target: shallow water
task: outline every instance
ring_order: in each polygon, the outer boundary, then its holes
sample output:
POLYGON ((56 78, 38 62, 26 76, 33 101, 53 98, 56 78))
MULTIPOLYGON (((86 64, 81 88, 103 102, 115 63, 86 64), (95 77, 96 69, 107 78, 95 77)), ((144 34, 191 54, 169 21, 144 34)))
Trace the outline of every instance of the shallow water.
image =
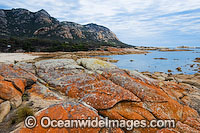
POLYGON ((175 74, 180 73, 189 74, 193 74, 197 73, 198 68, 197 64, 200 64, 200 63, 194 62, 195 58, 200 57, 200 49, 190 49, 194 51, 178 51, 168 52, 152 51, 148 51, 152 53, 145 54, 147 55, 141 54, 119 55, 101 56, 102 57, 109 57, 115 60, 120 60, 116 63, 112 63, 118 66, 119 68, 133 70, 137 70, 140 72, 148 71, 151 72, 163 72, 168 73, 168 70, 172 70, 173 72, 171 73, 175 74), (182 68, 182 72, 178 72, 176 69, 177 67, 181 67, 182 68), (167 58, 167 60, 153 59, 155 58, 167 58), (195 64, 193 68, 189 66, 192 64, 195 64), (135 60, 131 62, 130 60, 135 60))

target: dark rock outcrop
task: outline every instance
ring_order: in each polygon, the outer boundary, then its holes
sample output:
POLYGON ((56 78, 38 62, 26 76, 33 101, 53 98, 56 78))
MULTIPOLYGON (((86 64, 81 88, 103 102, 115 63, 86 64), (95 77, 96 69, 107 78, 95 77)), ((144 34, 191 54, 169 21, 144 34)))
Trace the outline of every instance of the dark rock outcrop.
POLYGON ((119 41, 119 40, 113 32, 107 28, 106 27, 91 23, 92 24, 82 25, 73 22, 63 21, 65 22, 60 22, 56 19, 52 17, 44 10, 43 9, 37 12, 32 12, 28 10, 19 8, 18 9, 6 10, 0 10, 0 36, 13 37, 11 36, 23 38, 24 37, 36 37, 50 39, 55 39, 64 41, 85 42, 102 42, 107 43, 118 46, 129 46, 119 41))

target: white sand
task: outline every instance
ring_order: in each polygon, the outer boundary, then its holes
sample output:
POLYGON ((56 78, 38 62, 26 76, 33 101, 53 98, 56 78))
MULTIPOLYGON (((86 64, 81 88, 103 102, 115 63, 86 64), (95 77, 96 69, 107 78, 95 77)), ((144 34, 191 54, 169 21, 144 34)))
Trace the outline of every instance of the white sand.
POLYGON ((15 60, 16 61, 22 61, 34 59, 40 56, 34 56, 29 54, 19 53, 0 53, 0 62, 2 62, 8 64, 13 64, 15 60))

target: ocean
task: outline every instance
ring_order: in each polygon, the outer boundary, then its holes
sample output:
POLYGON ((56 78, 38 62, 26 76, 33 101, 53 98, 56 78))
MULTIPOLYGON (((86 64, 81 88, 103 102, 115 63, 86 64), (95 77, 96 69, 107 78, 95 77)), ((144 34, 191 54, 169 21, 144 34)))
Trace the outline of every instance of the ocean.
POLYGON ((120 60, 116 63, 113 64, 117 65, 120 68, 124 69, 135 70, 142 72, 148 71, 153 73, 154 72, 163 72, 168 73, 168 70, 172 70, 172 73, 175 74, 183 73, 184 74, 194 74, 198 72, 199 71, 198 67, 199 69, 198 63, 200 66, 200 63, 194 62, 195 58, 200 58, 200 49, 189 49, 194 51, 183 51, 163 52, 155 50, 148 51, 152 53, 142 54, 135 54, 123 55, 119 55, 101 56, 102 57, 108 57, 115 60, 120 60), (181 66, 182 72, 177 71, 176 68, 181 66), (153 58, 166 58, 166 60, 156 59, 153 58), (193 65, 193 67, 190 66, 193 65))

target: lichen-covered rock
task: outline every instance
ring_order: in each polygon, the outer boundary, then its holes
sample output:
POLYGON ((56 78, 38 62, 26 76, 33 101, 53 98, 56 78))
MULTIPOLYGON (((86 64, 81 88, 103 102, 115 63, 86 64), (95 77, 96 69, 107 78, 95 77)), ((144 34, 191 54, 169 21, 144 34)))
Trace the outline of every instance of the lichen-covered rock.
POLYGON ((114 69, 110 70, 105 70, 103 74, 102 74, 105 78, 109 79, 116 84, 130 91, 137 96, 143 101, 147 101, 152 102, 156 101, 157 102, 163 102, 168 101, 169 96, 165 93, 161 89, 156 86, 147 84, 140 80, 134 78, 129 75, 124 71, 119 69, 114 69))
POLYGON ((4 118, 9 112, 11 108, 10 103, 9 101, 6 101, 0 104, 0 122, 2 122, 4 118))
POLYGON ((64 128, 66 127, 60 128, 42 128, 40 124, 40 122, 41 118, 45 116, 50 118, 51 120, 55 119, 56 120, 75 120, 80 119, 78 120, 84 119, 88 119, 89 116, 91 119, 95 119, 97 117, 99 120, 100 118, 96 110, 90 107, 90 108, 80 103, 70 102, 69 103, 65 103, 53 105, 41 111, 36 114, 37 124, 35 128, 31 129, 30 129, 23 127, 14 132, 26 133, 33 132, 52 132, 50 133, 57 132, 64 132, 68 133, 73 132, 77 132, 82 133, 89 132, 93 133, 98 132, 102 129, 100 128, 64 128))
POLYGON ((200 130, 200 121, 197 119, 188 117, 183 123, 188 125, 198 130, 200 130))
POLYGON ((136 71, 130 70, 125 70, 130 76, 134 78, 142 81, 148 84, 150 84, 155 85, 155 84, 157 81, 142 74, 136 71))
POLYGON ((178 121, 176 125, 176 128, 179 132, 184 133, 199 133, 200 131, 200 130, 198 130, 194 128, 189 126, 189 125, 181 123, 183 122, 178 121))
POLYGON ((27 90, 28 98, 28 100, 32 102, 33 104, 32 106, 35 108, 42 109, 47 107, 53 104, 62 103, 60 102, 64 101, 64 98, 60 96, 42 84, 38 82, 35 82, 37 83, 33 85, 31 89, 27 90))
POLYGON ((162 129, 157 131, 157 133, 179 133, 177 130, 173 129, 164 128, 162 129))
POLYGON ((160 87, 173 99, 177 101, 182 104, 190 106, 192 108, 193 108, 198 111, 199 114, 200 112, 200 90, 198 88, 191 86, 187 84, 180 83, 178 84, 174 82, 164 82, 160 84, 160 87))
POLYGON ((25 90, 25 87, 32 85, 35 81, 36 83, 37 78, 32 74, 23 70, 16 66, 3 64, 0 64, 0 99, 7 100, 9 100, 11 103, 12 107, 18 107, 22 102, 22 96, 25 90))
POLYGON ((35 63, 35 65, 39 70, 38 72, 42 71, 43 72, 48 72, 56 70, 72 69, 82 69, 84 68, 80 66, 72 59, 49 59, 51 60, 46 60, 40 61, 35 63))
MULTIPOLYGON (((200 120, 199 113, 200 93, 198 89, 192 86, 181 83, 179 83, 168 81, 160 81, 149 78, 135 71, 122 70, 111 64, 97 59, 87 59, 86 58, 77 60, 77 62, 71 59, 55 59, 39 61, 35 63, 35 67, 38 78, 38 82, 33 85, 31 89, 27 90, 27 94, 29 95, 29 101, 33 101, 33 108, 44 109, 35 115, 39 119, 43 116, 49 116, 53 119, 77 119, 86 118, 86 116, 96 117, 96 116, 100 118, 100 115, 104 117, 109 117, 109 119, 136 119, 140 120, 144 119, 148 121, 148 122, 154 119, 172 119, 176 121, 177 128, 136 128, 128 132, 159 132, 157 133, 166 132, 190 132, 188 131, 196 132, 200 132, 200 120)), ((0 83, 2 82, 3 86, 8 86, 8 90, 15 90, 10 94, 16 92, 22 95, 27 84, 27 79, 34 81, 33 77, 25 75, 25 77, 22 76, 23 70, 17 67, 7 66, 12 71, 2 74, 0 69, 0 83), (14 74, 16 70, 20 71, 14 74)), ((109 131, 119 132, 128 131, 125 129, 99 129, 101 128, 91 129, 86 128, 80 129, 70 129, 46 128, 42 129, 40 125, 39 125, 32 129, 21 128, 17 131, 24 132, 57 132, 55 131, 64 132, 111 132, 109 131)), ((0 93, 0 98, 4 100, 2 93, 0 93)), ((5 91, 1 92, 9 93, 5 91)))
MULTIPOLYGON (((176 121, 183 122, 187 119, 193 117, 191 118, 195 119, 199 118, 197 111, 189 107, 184 105, 179 101, 176 100, 183 96, 184 94, 184 86, 181 91, 181 85, 177 85, 176 83, 172 83, 168 84, 164 82, 162 82, 162 86, 160 88, 159 83, 159 82, 152 83, 144 81, 147 78, 141 79, 143 77, 139 76, 137 79, 136 76, 131 76, 126 72, 122 70, 117 69, 113 70, 105 70, 102 75, 116 84, 130 91, 134 94, 141 99, 141 102, 124 102, 118 103, 112 108, 105 110, 99 110, 100 114, 101 114, 110 118, 115 119, 144 119, 148 120, 157 119, 173 119, 176 121), (172 90, 168 89, 170 88, 174 88, 172 90), (176 90, 176 88, 180 88, 178 89, 176 90), (174 89, 175 91, 171 91, 174 89), (178 91, 175 93, 173 92, 178 91)), ((146 132, 154 132, 159 129, 152 129, 150 128, 142 129, 138 128, 140 129, 136 129, 133 131, 146 132)), ((187 131, 185 130, 187 129, 179 127, 181 128, 175 129, 178 131, 187 131)), ((190 126, 186 124, 186 126, 188 126, 193 130, 190 126)))
POLYGON ((21 62, 16 63, 14 66, 16 66, 28 72, 30 72, 34 74, 35 74, 35 70, 33 64, 31 63, 21 62))
POLYGON ((41 61, 36 63, 36 67, 38 68, 38 75, 50 85, 57 89, 59 91, 72 98, 76 98, 81 100, 85 102, 93 107, 98 109, 102 109, 109 108, 113 106, 118 102, 124 100, 136 101, 140 101, 140 99, 134 95, 134 94, 127 90, 115 84, 109 80, 108 80, 101 75, 97 73, 92 73, 94 74, 87 73, 87 70, 77 64, 73 60, 69 59, 57 59, 53 60, 41 61))
POLYGON ((81 58, 83 59, 78 59, 77 62, 79 65, 83 66, 88 69, 91 70, 95 71, 98 70, 107 69, 105 68, 110 69, 118 68, 116 66, 108 62, 101 60, 90 58, 81 58))
POLYGON ((11 82, 4 81, 0 81, 0 98, 11 101, 11 104, 15 106, 16 107, 17 107, 21 104, 22 100, 21 98, 22 94, 22 93, 17 90, 13 85, 11 82))

